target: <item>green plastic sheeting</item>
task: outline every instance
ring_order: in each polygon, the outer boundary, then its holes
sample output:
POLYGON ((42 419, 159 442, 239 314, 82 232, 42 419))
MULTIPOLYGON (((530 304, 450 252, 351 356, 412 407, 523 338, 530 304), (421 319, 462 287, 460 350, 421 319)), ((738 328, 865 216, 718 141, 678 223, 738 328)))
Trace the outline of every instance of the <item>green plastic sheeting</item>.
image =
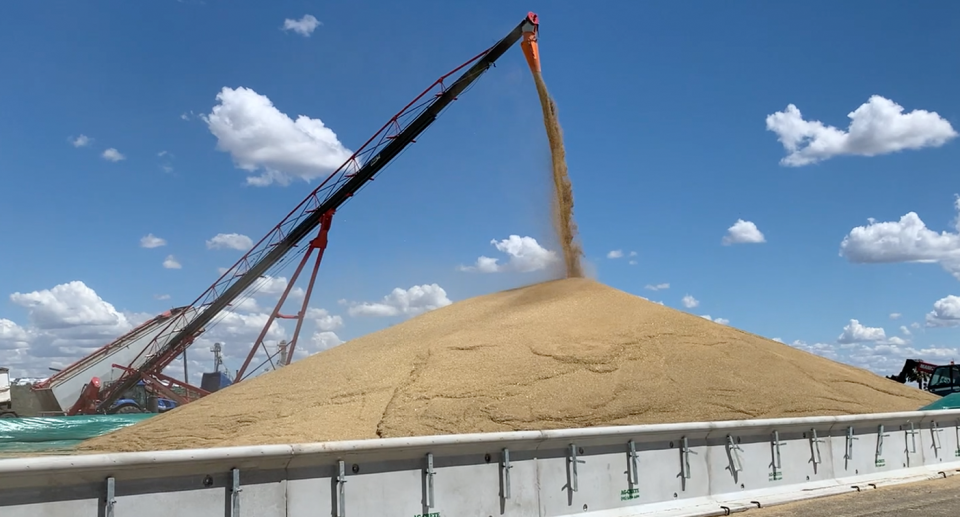
POLYGON ((960 409, 960 393, 953 393, 943 397, 926 406, 920 408, 920 410, 937 410, 956 409, 960 409))
POLYGON ((155 415, 150 413, 136 414, 106 415, 62 417, 4 418, 0 418, 0 453, 29 452, 40 452, 50 450, 68 449, 87 439, 93 438, 136 423, 155 415))

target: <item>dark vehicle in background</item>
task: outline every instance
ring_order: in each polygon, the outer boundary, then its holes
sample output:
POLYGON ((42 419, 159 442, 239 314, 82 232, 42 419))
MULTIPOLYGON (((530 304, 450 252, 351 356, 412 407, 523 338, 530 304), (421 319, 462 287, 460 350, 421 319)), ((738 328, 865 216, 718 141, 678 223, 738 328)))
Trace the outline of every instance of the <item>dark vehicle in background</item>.
POLYGON ((938 365, 917 359, 907 359, 903 368, 899 374, 889 376, 886 378, 902 383, 917 382, 920 389, 937 395, 941 397, 960 392, 960 365, 955 365, 952 360, 948 365, 938 365))

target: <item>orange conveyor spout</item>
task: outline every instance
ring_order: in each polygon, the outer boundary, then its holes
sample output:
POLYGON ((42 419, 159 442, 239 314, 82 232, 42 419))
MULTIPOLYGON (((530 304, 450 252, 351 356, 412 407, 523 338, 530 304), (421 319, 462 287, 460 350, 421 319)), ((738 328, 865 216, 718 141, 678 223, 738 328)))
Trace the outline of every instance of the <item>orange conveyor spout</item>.
POLYGON ((538 45, 538 34, 539 22, 538 17, 535 13, 530 12, 527 19, 528 23, 523 27, 523 38, 521 42, 521 46, 528 65, 532 72, 540 74, 541 70, 540 59, 538 45))

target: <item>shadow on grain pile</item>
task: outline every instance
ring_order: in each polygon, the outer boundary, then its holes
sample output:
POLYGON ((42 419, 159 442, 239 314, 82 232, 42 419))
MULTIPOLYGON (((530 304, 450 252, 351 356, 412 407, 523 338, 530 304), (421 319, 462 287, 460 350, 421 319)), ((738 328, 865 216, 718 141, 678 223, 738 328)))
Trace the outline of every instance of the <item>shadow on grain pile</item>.
POLYGON ((912 410, 936 398, 932 395, 885 379, 872 373, 803 352, 792 347, 657 304, 588 279, 567 278, 464 300, 323 352, 276 371, 248 380, 168 413, 80 444, 78 452, 127 451, 304 442, 401 436, 714 420, 846 414, 912 410))

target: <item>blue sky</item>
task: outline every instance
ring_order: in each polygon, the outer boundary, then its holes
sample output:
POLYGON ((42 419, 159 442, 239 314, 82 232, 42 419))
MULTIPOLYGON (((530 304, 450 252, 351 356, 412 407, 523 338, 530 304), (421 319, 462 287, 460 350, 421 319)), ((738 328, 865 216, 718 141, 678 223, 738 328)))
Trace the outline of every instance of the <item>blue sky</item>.
MULTIPOLYGON (((899 369, 905 356, 940 362, 958 358, 960 250, 955 199, 960 109, 955 92, 960 6, 876 1, 867 10, 851 3, 695 2, 611 2, 599 7, 543 2, 231 2, 207 0, 4 3, 0 17, 0 141, 3 201, 0 205, 0 362, 34 375, 74 359, 146 317, 193 300, 245 251, 207 246, 218 233, 261 238, 318 183, 298 177, 323 173, 324 156, 355 149, 429 83, 500 39, 532 9, 541 19, 540 48, 545 79, 558 105, 586 259, 597 280, 676 308, 729 321, 730 325, 881 372, 899 369), (722 243, 737 220, 753 222, 765 242, 722 243), (334 150, 324 147, 300 131, 320 122, 335 134, 334 150), (268 167, 287 175, 288 184, 250 185, 268 167), (147 235, 163 238, 163 246, 142 247, 147 235), (285 148, 291 134, 305 145, 285 148), (796 153, 784 147, 795 135, 796 153)), ((549 227, 548 152, 533 83, 519 48, 513 48, 406 152, 337 215, 311 306, 317 309, 305 335, 327 332, 310 351, 384 327, 432 306, 545 279, 548 271, 462 271, 482 255, 534 270, 555 246, 549 227), (490 243, 516 236, 522 256, 514 261, 490 243), (417 298, 405 290, 426 285, 417 298)), ((225 342, 231 359, 246 352, 259 313, 251 305, 209 337, 225 342)), ((276 301, 267 295, 257 300, 260 310, 276 301)), ((192 355, 208 366, 207 351, 192 355)))

